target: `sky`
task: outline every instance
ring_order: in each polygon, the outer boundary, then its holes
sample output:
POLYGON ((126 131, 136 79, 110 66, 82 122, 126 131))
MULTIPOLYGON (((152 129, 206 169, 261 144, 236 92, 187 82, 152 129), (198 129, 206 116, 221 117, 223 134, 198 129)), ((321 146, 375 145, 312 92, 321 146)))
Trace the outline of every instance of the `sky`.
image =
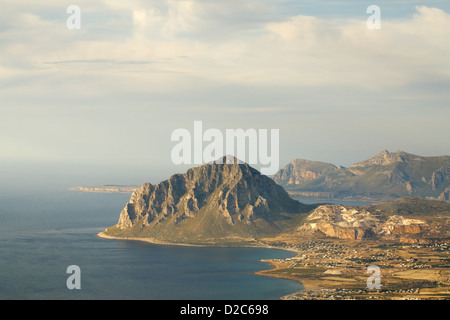
POLYGON ((148 181, 155 183, 194 165, 176 165, 171 160, 171 133, 180 127, 193 131, 194 121, 202 121, 204 129, 279 129, 279 151, 280 167, 297 158, 322 161, 345 166, 367 159, 385 149, 429 156, 450 154, 449 124, 450 114, 450 3, 446 1, 345 1, 232 0, 222 1, 198 0, 129 0, 97 0, 49 1, 3 0, 0 17, 0 180, 9 181, 20 173, 40 183, 45 182, 48 172, 80 184, 138 184, 148 181), (366 23, 371 14, 366 11, 369 5, 379 5, 381 16, 381 29, 369 29, 366 23), (80 29, 69 29, 66 23, 71 14, 65 11, 71 4, 80 7, 80 29))

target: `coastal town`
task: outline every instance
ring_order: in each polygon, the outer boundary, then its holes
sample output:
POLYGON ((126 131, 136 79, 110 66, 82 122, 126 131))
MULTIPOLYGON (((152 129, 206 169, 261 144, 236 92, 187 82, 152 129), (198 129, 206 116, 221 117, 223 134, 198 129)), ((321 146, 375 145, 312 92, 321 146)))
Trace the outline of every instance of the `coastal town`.
POLYGON ((271 264, 274 269, 257 272, 256 274, 296 280, 304 284, 304 290, 282 297, 286 300, 321 299, 333 300, 348 299, 450 299, 449 241, 438 241, 427 244, 408 244, 373 241, 350 241, 339 239, 324 238, 320 239, 307 239, 301 243, 285 242, 280 241, 269 244, 274 247, 283 248, 295 252, 296 256, 286 259, 264 260, 271 264), (367 272, 369 266, 379 266, 381 287, 377 289, 370 289, 367 283, 371 274, 367 272))

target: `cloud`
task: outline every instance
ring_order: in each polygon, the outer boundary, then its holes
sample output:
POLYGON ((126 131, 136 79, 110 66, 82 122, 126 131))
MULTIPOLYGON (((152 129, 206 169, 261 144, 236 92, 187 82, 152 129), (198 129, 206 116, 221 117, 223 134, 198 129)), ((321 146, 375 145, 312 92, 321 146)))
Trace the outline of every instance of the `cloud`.
MULTIPOLYGON (((277 48, 279 53, 277 60, 273 56, 271 60, 279 62, 278 68, 284 66, 283 78, 290 82, 298 85, 343 84, 363 85, 369 87, 383 87, 391 85, 400 86, 422 79, 426 71, 429 76, 437 74, 448 74, 449 69, 444 57, 450 53, 450 43, 444 40, 450 37, 450 29, 444 27, 450 23, 450 15, 441 10, 434 8, 418 7, 416 15, 411 19, 395 21, 382 21, 383 30, 370 30, 365 27, 365 21, 357 20, 327 20, 306 16, 296 16, 279 23, 267 23, 267 29, 277 36, 273 41, 273 48, 277 48), (288 64, 293 71, 289 72, 288 64), (308 75, 302 78, 302 74, 308 75)), ((264 57, 265 62, 271 58, 264 57)))
MULTIPOLYGON (((125 16, 130 16, 132 23, 125 25, 127 37, 112 38, 110 34, 103 40, 97 35, 93 37, 91 28, 97 30, 93 21, 79 31, 68 31, 64 25, 29 12, 16 12, 6 20, 6 30, 0 36, 4 45, 2 54, 3 67, 16 66, 46 68, 50 61, 71 61, 77 71, 90 70, 93 63, 139 64, 145 61, 152 61, 149 77, 154 70, 180 73, 211 80, 242 84, 302 86, 321 85, 353 85, 377 88, 392 85, 400 86, 427 77, 449 77, 446 59, 450 52, 449 35, 450 15, 441 9, 419 6, 414 16, 407 19, 382 21, 383 30, 367 30, 365 20, 345 19, 341 18, 329 19, 300 15, 281 18, 267 2, 249 1, 214 2, 213 1, 179 1, 155 2, 153 7, 136 0, 134 8, 121 5, 116 14, 123 16, 117 23, 126 21, 125 16), (84 67, 75 62, 91 62, 84 67), (264 17, 263 13, 277 21, 257 17, 264 17)), ((117 30, 120 26, 114 26, 110 31, 117 30)), ((92 12, 83 16, 96 15, 92 12)))
POLYGON ((104 64, 129 64, 133 65, 136 64, 141 65, 148 64, 152 63, 150 61, 128 60, 121 60, 99 59, 90 59, 92 60, 86 59, 82 59, 78 60, 71 60, 49 61, 43 63, 50 64, 81 64, 85 63, 104 64))
MULTIPOLYGON (((48 0, 31 4, 23 0, 6 0, 0 15, 0 94, 2 98, 0 109, 0 133, 10 155, 24 157, 30 145, 34 155, 57 154, 80 158, 92 156, 100 144, 102 152, 95 155, 100 159, 127 159, 113 143, 120 140, 120 147, 127 147, 126 141, 132 141, 136 157, 144 162, 151 157, 156 160, 156 153, 170 155, 168 140, 151 138, 170 135, 170 130, 179 126, 189 126, 193 120, 208 119, 207 126, 283 128, 292 144, 300 139, 305 150, 349 148, 344 141, 351 136, 362 142, 365 136, 371 142, 362 144, 367 148, 376 145, 376 153, 386 139, 384 118, 393 122, 411 121, 401 129, 422 125, 427 138, 441 135, 442 128, 428 123, 435 116, 439 125, 448 113, 450 66, 448 59, 450 52, 450 14, 444 10, 427 6, 417 6, 413 15, 382 19, 382 30, 367 30, 365 7, 359 17, 352 16, 310 15, 289 12, 282 1, 202 1, 198 0, 174 1, 77 1, 82 11, 82 30, 67 30, 65 22, 67 8, 48 0), (102 135, 95 139, 89 139, 100 127, 102 135), (9 131, 15 127, 17 131, 13 137, 9 131), (332 143, 330 135, 342 143, 332 143), (427 124, 421 124, 419 119, 427 119, 427 124), (22 151, 13 146, 23 146, 22 151), (90 117, 96 121, 85 121, 90 117)), ((409 136, 412 141, 426 141, 403 130, 398 136, 398 144, 404 143, 409 136)), ((287 148, 287 152, 294 153, 296 148, 287 148)), ((391 135, 396 131, 389 125, 391 135)))

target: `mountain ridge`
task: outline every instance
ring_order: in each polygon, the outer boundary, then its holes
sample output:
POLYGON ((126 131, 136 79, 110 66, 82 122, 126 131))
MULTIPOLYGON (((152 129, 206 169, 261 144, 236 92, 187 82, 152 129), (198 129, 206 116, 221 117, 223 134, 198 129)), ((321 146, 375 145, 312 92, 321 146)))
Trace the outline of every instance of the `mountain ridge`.
POLYGON ((291 195, 296 194, 298 198, 310 196, 332 198, 367 197, 375 199, 393 199, 401 197, 410 196, 425 198, 444 198, 448 194, 443 194, 450 186, 450 156, 440 156, 424 157, 408 153, 403 151, 391 152, 384 150, 369 159, 357 162, 347 168, 323 162, 298 159, 292 161, 274 175, 274 181, 283 186, 291 195))

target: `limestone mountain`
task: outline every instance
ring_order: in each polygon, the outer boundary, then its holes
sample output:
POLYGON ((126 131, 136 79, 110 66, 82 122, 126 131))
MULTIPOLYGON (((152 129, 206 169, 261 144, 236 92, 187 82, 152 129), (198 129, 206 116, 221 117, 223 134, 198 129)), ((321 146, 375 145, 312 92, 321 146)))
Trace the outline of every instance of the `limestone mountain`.
POLYGON ((282 187, 250 166, 235 159, 231 163, 225 159, 221 164, 215 162, 189 169, 185 174, 176 174, 156 185, 147 183, 135 191, 121 213, 117 224, 103 232, 102 236, 148 238, 161 241, 190 243, 201 242, 216 242, 220 239, 244 238, 249 239, 262 234, 266 235, 279 233, 293 225, 305 215, 300 214, 311 210, 311 206, 304 205, 292 199, 282 187))
POLYGON ((450 186, 450 156, 422 157, 401 151, 391 152, 385 150, 369 159, 356 163, 347 168, 327 163, 298 159, 291 162, 274 176, 274 181, 281 185, 293 195, 300 197, 345 198, 350 197, 395 198, 407 196, 441 198, 445 199, 445 192, 450 186))

